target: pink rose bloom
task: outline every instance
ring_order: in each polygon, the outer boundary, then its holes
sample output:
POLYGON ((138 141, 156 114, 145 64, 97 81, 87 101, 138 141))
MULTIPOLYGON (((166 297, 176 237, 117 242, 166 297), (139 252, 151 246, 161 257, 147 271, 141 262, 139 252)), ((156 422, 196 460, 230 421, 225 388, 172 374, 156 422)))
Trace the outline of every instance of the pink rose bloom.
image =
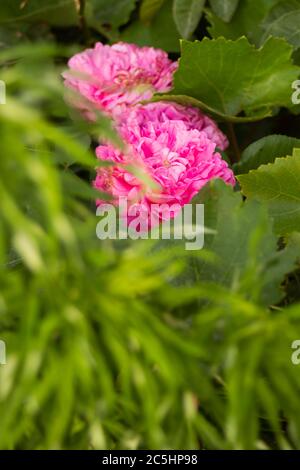
MULTIPOLYGON (((129 207, 133 206, 142 214, 148 217, 148 229, 150 225, 149 213, 151 209, 151 205, 164 203, 170 206, 176 204, 181 207, 190 202, 193 198, 207 182, 215 178, 222 178, 227 184, 235 185, 235 179, 233 173, 216 149, 216 145, 223 150, 227 145, 227 139, 212 120, 203 115, 198 109, 188 108, 169 102, 157 102, 126 109, 117 125, 118 130, 126 145, 126 151, 123 153, 112 145, 108 143, 97 147, 96 154, 99 159, 116 162, 113 167, 98 168, 94 186, 98 189, 112 195, 117 205, 121 196, 127 198, 129 207), (152 179, 156 186, 146 184, 140 179, 129 172, 125 165, 133 165, 146 175, 152 179)), ((165 218, 160 214, 157 221, 165 218)), ((175 213, 168 217, 175 217, 175 213)), ((96 204, 101 204, 100 199, 96 204)))
MULTIPOLYGON (((84 110, 84 100, 90 102, 93 107, 111 116, 116 116, 126 107, 151 98, 155 92, 168 92, 172 86, 173 74, 177 67, 177 62, 172 62, 164 51, 150 47, 139 47, 135 45, 120 42, 110 46, 98 42, 93 49, 88 49, 73 56, 68 63, 70 70, 64 73, 65 85, 78 93, 85 99, 73 99, 73 105, 84 110)), ((93 118, 91 111, 86 117, 93 118)))

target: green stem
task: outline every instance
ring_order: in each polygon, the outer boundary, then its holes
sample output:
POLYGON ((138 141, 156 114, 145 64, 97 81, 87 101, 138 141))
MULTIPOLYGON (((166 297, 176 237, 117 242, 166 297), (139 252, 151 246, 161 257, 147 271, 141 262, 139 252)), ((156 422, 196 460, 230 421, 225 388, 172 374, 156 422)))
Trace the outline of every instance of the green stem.
POLYGON ((86 4, 85 0, 78 0, 78 11, 79 21, 80 27, 82 31, 84 40, 86 44, 89 44, 90 35, 88 26, 86 21, 85 14, 85 8, 86 4))
POLYGON ((241 154, 239 146, 234 128, 234 126, 232 122, 227 122, 229 134, 229 138, 232 149, 232 159, 231 157, 232 163, 238 162, 240 160, 241 156, 241 154))

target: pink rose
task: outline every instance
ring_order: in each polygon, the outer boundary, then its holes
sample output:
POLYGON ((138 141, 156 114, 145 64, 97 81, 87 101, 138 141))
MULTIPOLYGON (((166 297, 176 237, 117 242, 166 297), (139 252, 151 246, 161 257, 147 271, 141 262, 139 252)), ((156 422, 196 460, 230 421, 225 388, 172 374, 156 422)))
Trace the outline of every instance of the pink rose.
POLYGON ((207 182, 215 178, 222 178, 227 184, 235 185, 235 179, 232 171, 216 150, 216 146, 224 150, 228 144, 227 139, 212 120, 205 116, 197 109, 184 107, 173 103, 163 102, 156 102, 129 108, 123 112, 116 126, 127 147, 124 154, 109 143, 98 146, 96 150, 97 158, 115 162, 115 166, 98 169, 97 176, 94 182, 95 187, 112 195, 117 205, 120 195, 128 198, 129 207, 135 205, 142 213, 149 213, 152 204, 164 203, 170 205, 176 204, 182 206, 190 202, 193 198, 207 182), (124 166, 132 164, 156 183, 156 188, 146 184, 139 178, 128 171, 124 166))
POLYGON ((73 105, 86 112, 88 118, 93 119, 93 114, 84 104, 85 99, 95 108, 115 118, 126 106, 134 105, 142 100, 149 100, 155 92, 168 92, 172 86, 173 74, 177 67, 177 62, 172 62, 164 51, 150 47, 139 47, 135 45, 120 42, 110 46, 98 42, 93 49, 88 49, 73 56, 68 62, 69 70, 63 73, 66 86, 79 93, 79 97, 73 98, 73 105))

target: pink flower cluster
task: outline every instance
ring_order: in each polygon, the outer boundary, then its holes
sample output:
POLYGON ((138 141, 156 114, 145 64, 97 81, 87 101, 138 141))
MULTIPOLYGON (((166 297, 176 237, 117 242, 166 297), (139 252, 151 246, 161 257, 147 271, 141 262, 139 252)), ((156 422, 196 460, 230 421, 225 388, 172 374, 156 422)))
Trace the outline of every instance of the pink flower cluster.
MULTIPOLYGON (((69 62, 70 71, 64 74, 65 84, 74 89, 97 108, 114 118, 116 127, 125 144, 125 151, 121 151, 108 142, 97 146, 96 154, 99 159, 114 162, 112 166, 99 168, 94 183, 95 187, 112 195, 117 205, 121 196, 126 197, 131 208, 135 207, 140 215, 150 213, 153 204, 184 205, 189 202, 207 182, 215 178, 222 178, 227 184, 235 185, 235 179, 232 171, 216 149, 225 150, 228 145, 227 139, 212 120, 196 108, 182 106, 171 102, 159 102, 142 105, 139 101, 150 99, 155 92, 167 92, 172 86, 172 78, 178 64, 170 61, 165 52, 147 47, 140 48, 134 45, 120 43, 110 46, 97 43, 94 49, 90 49, 74 56, 69 62), (145 178, 141 178, 129 170, 134 167, 152 181, 155 185, 145 184, 145 178), (72 70, 85 75, 85 78, 73 75, 72 70)), ((103 204, 99 199, 96 204, 103 204)))
MULTIPOLYGON (((127 107, 136 104, 141 101, 150 99, 155 92, 168 92, 172 86, 173 74, 177 67, 177 63, 170 60, 164 51, 148 47, 139 47, 135 45, 120 42, 111 46, 97 43, 93 49, 88 49, 73 56, 68 63, 70 70, 64 73, 65 85, 77 92, 97 109, 111 116, 116 117, 127 107)), ((79 106, 84 108, 84 104, 80 103, 79 106)))
POLYGON ((227 183, 234 184, 234 177, 227 164, 216 150, 216 145, 223 151, 227 145, 227 140, 210 119, 200 113, 197 109, 184 107, 173 103, 158 102, 148 104, 144 106, 140 105, 126 111, 117 125, 118 130, 127 146, 126 153, 122 153, 111 144, 99 145, 96 150, 97 157, 102 160, 106 160, 116 162, 114 166, 99 169, 94 185, 100 190, 108 192, 117 200, 121 196, 126 196, 130 204, 135 206, 141 214, 150 214, 150 208, 151 204, 183 205, 189 202, 210 179, 221 178, 227 183), (157 187, 146 185, 125 167, 129 165, 134 165, 155 182, 157 187))

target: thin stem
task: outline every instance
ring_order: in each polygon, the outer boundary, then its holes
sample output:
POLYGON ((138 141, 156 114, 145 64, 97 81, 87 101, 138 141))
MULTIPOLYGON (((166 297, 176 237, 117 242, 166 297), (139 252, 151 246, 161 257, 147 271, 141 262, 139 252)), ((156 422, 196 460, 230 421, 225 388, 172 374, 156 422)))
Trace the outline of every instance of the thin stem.
POLYGON ((241 156, 241 154, 239 146, 235 132, 233 123, 232 122, 228 122, 227 125, 228 125, 229 137, 230 143, 232 147, 233 152, 232 153, 232 163, 237 162, 240 160, 241 156))
POLYGON ((78 0, 78 12, 80 27, 82 31, 84 40, 87 45, 89 42, 90 37, 89 30, 86 20, 85 15, 85 8, 86 4, 85 0, 78 0))

